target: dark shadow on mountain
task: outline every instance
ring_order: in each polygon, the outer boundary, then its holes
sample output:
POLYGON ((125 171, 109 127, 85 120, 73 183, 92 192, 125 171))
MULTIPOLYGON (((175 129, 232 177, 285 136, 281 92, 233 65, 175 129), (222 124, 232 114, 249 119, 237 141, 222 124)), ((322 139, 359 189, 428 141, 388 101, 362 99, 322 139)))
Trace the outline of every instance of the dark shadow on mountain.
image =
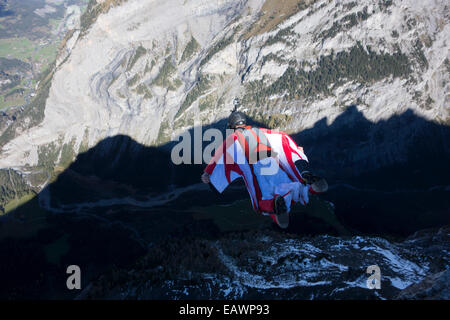
MULTIPOLYGON (((197 206, 212 207, 245 197, 247 193, 246 189, 231 190, 220 196, 208 188, 188 191, 167 204, 163 203, 166 196, 170 201, 170 192, 194 184, 199 184, 204 164, 188 164, 174 165, 171 159, 171 149, 178 142, 170 142, 158 147, 146 147, 124 134, 104 139, 87 151, 78 155, 75 161, 35 198, 0 219, 0 256, 8 258, 0 266, 0 298, 12 299, 25 298, 73 298, 77 293, 66 289, 66 268, 70 265, 78 265, 83 271, 82 288, 101 273, 129 265, 146 252, 148 245, 171 239, 191 239, 195 238, 212 239, 219 237, 222 231, 211 219, 203 218, 205 214, 189 208, 197 206), (100 201, 113 201, 119 199, 118 203, 90 207, 89 203, 100 201), (161 205, 135 204, 150 199, 164 200, 161 205), (28 270, 31 264, 34 269, 28 270)), ((215 128, 225 131, 226 120, 214 124, 215 128)), ((209 143, 201 141, 201 149, 209 143)), ((194 138, 194 128, 188 132, 194 138)))
MULTIPOLYGON (((120 135, 104 139, 79 157, 34 199, 0 220, 0 256, 8 257, 0 266, 0 297, 13 298, 73 298, 76 294, 65 287, 67 278, 66 269, 68 265, 79 265, 83 271, 83 288, 104 271, 128 265, 144 254, 149 244, 170 239, 217 239, 228 227, 213 219, 225 207, 219 207, 243 198, 249 205, 248 194, 241 181, 236 181, 221 195, 201 186, 199 178, 206 164, 190 164, 174 165, 171 160, 171 150, 178 143, 173 141, 157 147, 146 147, 127 136, 120 135), (197 186, 180 194, 176 191, 193 185, 197 186)), ((303 146, 310 161, 308 169, 327 178, 331 187, 328 193, 317 197, 333 202, 338 219, 357 232, 403 236, 420 229, 448 224, 450 203, 449 196, 450 128, 422 118, 409 111, 375 123, 370 122, 354 106, 350 106, 328 126, 325 119, 317 122, 314 127, 292 135, 299 145, 303 146)), ((292 215, 288 232, 304 234, 333 233, 332 228, 316 216, 292 215)), ((239 227, 241 213, 230 212, 229 224, 239 227)), ((271 219, 249 212, 245 219, 257 216, 255 228, 271 219)), ((225 131, 226 119, 203 128, 215 128, 225 131)), ((210 143, 199 140, 203 148, 210 143)), ((194 138, 195 128, 188 132, 194 138)), ((273 224, 269 227, 278 230, 273 224)))
POLYGON ((448 167, 450 160, 450 127, 427 120, 415 114, 411 110, 374 123, 366 119, 356 106, 350 106, 328 126, 326 119, 320 120, 311 128, 292 136, 303 147, 310 160, 310 169, 328 178, 332 190, 322 197, 335 203, 336 214, 349 225, 362 232, 370 233, 406 235, 421 229, 450 223, 450 171, 448 167))

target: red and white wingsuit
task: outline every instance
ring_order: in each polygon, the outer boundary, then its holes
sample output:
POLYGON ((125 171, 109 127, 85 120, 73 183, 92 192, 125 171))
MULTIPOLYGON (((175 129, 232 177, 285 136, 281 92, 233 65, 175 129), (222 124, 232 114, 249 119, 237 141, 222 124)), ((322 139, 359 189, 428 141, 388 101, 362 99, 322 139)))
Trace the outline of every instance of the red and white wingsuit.
POLYGON ((216 151, 214 156, 204 171, 210 175, 210 183, 221 193, 235 179, 242 177, 245 183, 251 199, 253 208, 256 212, 266 215, 270 215, 275 222, 274 213, 274 200, 279 195, 283 196, 289 211, 292 204, 298 202, 305 204, 309 202, 308 191, 315 193, 309 185, 305 185, 300 173, 294 163, 298 160, 308 160, 302 149, 298 147, 291 137, 284 133, 261 128, 247 127, 235 130, 216 151), (269 156, 263 157, 258 157, 258 153, 265 153, 269 156))

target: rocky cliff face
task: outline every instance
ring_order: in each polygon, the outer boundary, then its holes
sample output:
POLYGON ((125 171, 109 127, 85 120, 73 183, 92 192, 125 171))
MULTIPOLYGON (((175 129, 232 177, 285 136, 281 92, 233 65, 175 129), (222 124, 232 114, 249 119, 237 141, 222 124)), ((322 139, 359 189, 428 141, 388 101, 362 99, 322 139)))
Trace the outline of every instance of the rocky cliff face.
POLYGON ((396 297, 403 299, 448 299, 448 269, 425 279, 425 275, 448 266, 449 229, 443 228, 439 230, 428 230, 415 234, 402 242, 375 237, 340 237, 320 236, 299 238, 291 235, 267 232, 258 232, 231 234, 216 241, 198 241, 180 242, 172 240, 149 248, 149 254, 141 258, 134 266, 122 269, 118 268, 94 281, 80 294, 79 299, 111 298, 118 299, 299 299, 391 299, 396 297), (369 290, 366 284, 370 275, 366 271, 371 264, 380 267, 380 288, 369 290))
MULTIPOLYGON (((68 164, 77 154, 106 137, 124 133, 146 146, 166 142, 194 125, 194 121, 210 124, 229 115, 231 101, 236 95, 243 98, 245 111, 256 120, 290 132, 298 132, 312 127, 322 118, 329 125, 352 104, 369 122, 374 123, 411 110, 419 117, 441 124, 449 124, 448 99, 449 67, 447 38, 449 34, 448 4, 444 1, 288 1, 281 7, 271 0, 171 1, 108 1, 91 1, 79 27, 75 22, 52 73, 41 81, 41 92, 29 108, 2 132, 0 167, 16 169, 30 185, 41 186, 48 178, 31 179, 29 173, 45 169, 52 174, 68 164)), ((402 155, 391 146, 393 160, 402 160, 402 155)), ((368 157, 375 152, 373 147, 365 151, 368 157)), ((407 135, 411 127, 399 129, 407 135)))
POLYGON ((71 30, 67 33, 54 68, 41 75, 35 98, 27 107, 15 110, 0 122, 0 209, 15 212, 0 219, 0 247, 8 263, 0 265, 5 297, 75 297, 65 289, 65 266, 77 261, 85 271, 83 287, 91 286, 84 297, 249 298, 393 298, 409 285, 422 280, 428 275, 448 269, 448 228, 417 234, 404 241, 371 236, 342 236, 347 227, 356 233, 407 235, 419 229, 449 224, 449 185, 450 137, 448 104, 449 80, 449 9, 446 1, 378 0, 374 1, 176 0, 92 0, 79 20, 70 17, 71 30), (202 166, 175 166, 170 160, 171 140, 199 124, 222 128, 235 96, 242 98, 242 111, 263 125, 288 131, 306 151, 314 171, 327 177, 331 190, 292 214, 288 235, 272 228, 271 221, 252 213, 244 187, 235 184, 219 197, 198 182, 202 166), (366 266, 378 263, 382 270, 384 292, 365 290, 366 266), (108 274, 112 264, 124 269, 108 274), (29 264, 36 266, 34 273, 27 273, 29 264))
POLYGON ((449 287, 450 279, 450 271, 448 268, 447 270, 431 275, 427 277, 423 280, 418 283, 412 285, 400 292, 400 293, 397 297, 398 299, 417 300, 430 300, 434 299, 439 300, 450 300, 450 291, 449 287))

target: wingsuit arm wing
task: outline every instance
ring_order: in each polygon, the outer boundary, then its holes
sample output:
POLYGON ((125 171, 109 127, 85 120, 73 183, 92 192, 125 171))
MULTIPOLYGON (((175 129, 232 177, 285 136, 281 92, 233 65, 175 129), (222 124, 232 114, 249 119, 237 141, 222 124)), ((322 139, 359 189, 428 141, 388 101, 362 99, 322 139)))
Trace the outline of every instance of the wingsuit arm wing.
POLYGON ((210 183, 215 187, 218 192, 222 193, 227 186, 234 180, 243 176, 242 171, 237 160, 241 157, 245 156, 242 149, 238 143, 236 143, 236 137, 233 133, 224 141, 220 148, 217 149, 214 156, 204 171, 210 175, 210 183))
POLYGON ((308 159, 304 152, 303 148, 298 146, 295 142, 289 135, 285 134, 284 136, 285 136, 290 147, 292 151, 292 159, 294 163, 299 160, 304 160, 308 163, 308 159))
POLYGON ((288 174, 293 181, 303 182, 301 175, 295 165, 295 161, 302 160, 308 162, 308 159, 304 153, 302 148, 298 146, 292 138, 284 132, 280 132, 271 130, 264 130, 265 133, 273 149, 277 152, 280 165, 288 174))

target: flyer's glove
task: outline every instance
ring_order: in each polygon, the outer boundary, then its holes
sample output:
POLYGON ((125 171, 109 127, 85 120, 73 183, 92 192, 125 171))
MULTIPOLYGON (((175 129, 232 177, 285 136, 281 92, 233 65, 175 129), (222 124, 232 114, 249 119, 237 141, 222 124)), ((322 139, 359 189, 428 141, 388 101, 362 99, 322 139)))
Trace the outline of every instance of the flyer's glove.
POLYGON ((204 172, 201 177, 202 182, 206 184, 209 184, 210 182, 210 175, 206 172, 204 172))

